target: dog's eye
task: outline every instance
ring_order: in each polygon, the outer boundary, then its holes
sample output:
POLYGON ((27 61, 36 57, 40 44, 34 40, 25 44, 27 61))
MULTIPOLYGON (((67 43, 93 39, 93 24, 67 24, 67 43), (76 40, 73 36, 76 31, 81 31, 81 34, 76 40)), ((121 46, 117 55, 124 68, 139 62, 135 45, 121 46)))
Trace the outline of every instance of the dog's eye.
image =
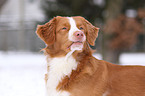
POLYGON ((83 27, 78 28, 81 30, 83 30, 83 27))
POLYGON ((64 27, 63 26, 62 30, 66 30, 68 28, 64 27))

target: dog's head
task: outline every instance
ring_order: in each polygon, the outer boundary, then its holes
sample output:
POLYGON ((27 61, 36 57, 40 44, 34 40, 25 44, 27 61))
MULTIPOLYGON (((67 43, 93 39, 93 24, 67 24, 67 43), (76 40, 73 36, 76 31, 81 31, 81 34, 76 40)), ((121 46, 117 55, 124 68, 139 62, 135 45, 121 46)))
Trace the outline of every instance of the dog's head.
POLYGON ((44 25, 38 25, 37 30, 36 32, 39 37, 45 42, 48 47, 51 46, 51 49, 53 46, 53 50, 62 51, 66 53, 67 53, 73 50, 82 52, 81 51, 83 50, 85 42, 86 43, 88 43, 93 46, 95 45, 95 41, 98 35, 99 28, 97 28, 94 26, 92 24, 82 17, 78 16, 74 17, 64 17, 59 16, 55 17, 47 23, 44 25))

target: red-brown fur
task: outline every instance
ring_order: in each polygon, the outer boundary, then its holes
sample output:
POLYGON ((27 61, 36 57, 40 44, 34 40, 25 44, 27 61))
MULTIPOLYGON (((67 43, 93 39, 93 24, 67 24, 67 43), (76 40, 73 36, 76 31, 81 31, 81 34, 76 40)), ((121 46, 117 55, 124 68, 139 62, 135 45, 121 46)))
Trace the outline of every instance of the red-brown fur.
MULTIPOLYGON (((76 51, 73 53, 73 57, 79 62, 76 70, 73 70, 69 78, 68 76, 67 76, 63 78, 61 82, 58 84, 57 89, 59 90, 63 90, 68 91, 71 95, 72 96, 101 96, 105 93, 107 94, 104 96, 145 96, 145 67, 141 66, 125 66, 115 65, 102 60, 95 59, 92 55, 92 51, 88 44, 93 45, 94 45, 95 40, 98 35, 98 28, 95 27, 90 23, 82 17, 73 17, 77 24, 80 24, 76 27, 83 26, 85 29, 83 31, 87 37, 87 39, 85 43, 84 42, 84 47, 82 51, 76 51)), ((46 48, 44 49, 47 56, 48 53, 51 58, 65 56, 70 50, 65 48, 68 46, 72 43, 71 42, 67 40, 67 32, 70 28, 69 24, 68 26, 68 30, 65 32, 59 32, 63 24, 61 23, 68 24, 68 20, 64 17, 57 16, 49 22, 44 25, 39 25, 37 29, 37 33, 40 38, 47 44, 46 48)), ((46 83, 48 78, 46 74, 46 83)), ((49 66, 48 69, 49 71, 49 66)))

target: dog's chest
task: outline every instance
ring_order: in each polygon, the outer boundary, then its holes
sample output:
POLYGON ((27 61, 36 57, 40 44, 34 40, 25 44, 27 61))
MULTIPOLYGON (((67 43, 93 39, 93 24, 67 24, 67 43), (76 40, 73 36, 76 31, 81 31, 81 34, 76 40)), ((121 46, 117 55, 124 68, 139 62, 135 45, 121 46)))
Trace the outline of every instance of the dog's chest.
POLYGON ((48 96, 67 96, 71 95, 69 93, 65 91, 61 91, 56 89, 59 83, 65 76, 70 76, 70 75, 72 71, 72 70, 76 70, 77 66, 77 63, 75 59, 71 56, 70 57, 66 59, 65 57, 54 58, 50 59, 48 63, 49 69, 48 74, 47 72, 48 76, 47 84, 46 88, 47 86, 47 92, 48 96))

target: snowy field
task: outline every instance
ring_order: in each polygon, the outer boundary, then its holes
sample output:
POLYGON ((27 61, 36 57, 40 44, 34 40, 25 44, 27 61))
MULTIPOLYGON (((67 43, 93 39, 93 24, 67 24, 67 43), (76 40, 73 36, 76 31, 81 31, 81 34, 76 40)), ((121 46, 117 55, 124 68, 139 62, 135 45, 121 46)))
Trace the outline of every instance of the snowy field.
MULTIPOLYGON (((16 52, 18 53, 11 52, 3 53, 5 52, 0 52, 0 96, 45 96, 45 88, 44 75, 46 72, 46 63, 45 56, 42 54, 30 53, 16 52)), ((127 65, 131 64, 135 65, 137 64, 141 65, 145 65, 145 53, 138 53, 134 54, 129 53, 131 54, 122 54, 120 58, 121 62, 122 65, 127 64, 127 65)), ((101 55, 93 55, 97 58, 101 59, 101 55)))
POLYGON ((46 71, 46 65, 45 58, 43 55, 27 53, 16 53, 11 52, 7 53, 0 53, 0 96, 45 96, 45 90, 44 75, 46 71))
POLYGON ((145 67, 145 53, 125 53, 121 55, 120 58, 120 64, 123 65, 144 65, 145 67))

